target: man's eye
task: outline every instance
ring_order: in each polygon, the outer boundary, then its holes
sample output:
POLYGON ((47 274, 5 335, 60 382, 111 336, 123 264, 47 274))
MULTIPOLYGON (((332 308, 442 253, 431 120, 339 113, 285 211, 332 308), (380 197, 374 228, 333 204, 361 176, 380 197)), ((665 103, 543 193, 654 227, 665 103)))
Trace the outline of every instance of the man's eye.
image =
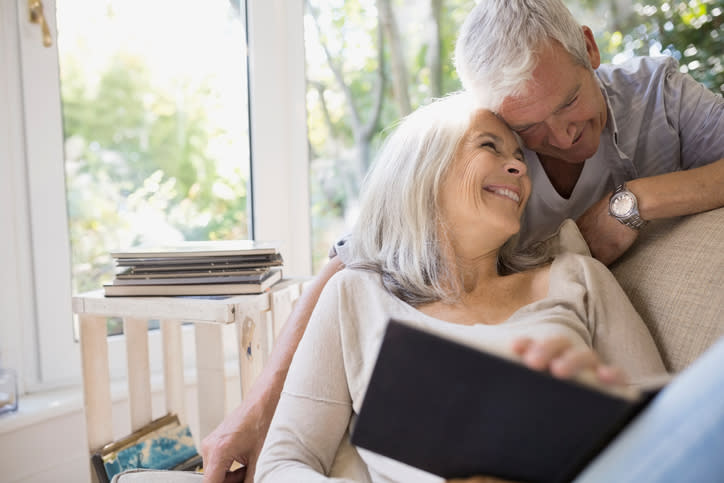
POLYGON ((569 107, 571 106, 577 101, 578 97, 579 96, 576 96, 567 103, 564 107, 569 107))

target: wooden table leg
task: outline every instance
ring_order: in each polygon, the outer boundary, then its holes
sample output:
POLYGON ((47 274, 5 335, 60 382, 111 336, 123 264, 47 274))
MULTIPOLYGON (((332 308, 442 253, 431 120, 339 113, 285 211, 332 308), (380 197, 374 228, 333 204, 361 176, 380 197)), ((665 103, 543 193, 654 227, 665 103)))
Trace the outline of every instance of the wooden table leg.
POLYGON ((182 423, 187 424, 185 409, 184 368, 181 330, 182 326, 181 322, 176 320, 162 320, 161 323, 165 401, 167 413, 172 413, 178 415, 179 419, 182 423))
POLYGON ((223 325, 196 323, 195 332, 197 371, 198 405, 199 413, 199 440, 203 440, 224 418, 226 397, 223 344, 223 325))
POLYGON ((148 320, 144 318, 127 317, 123 319, 126 345, 128 374, 127 374, 131 431, 136 431, 152 421, 152 411, 148 338, 148 320))
MULTIPOLYGON (((90 452, 94 452, 113 440, 111 394, 108 355, 106 317, 87 315, 79 315, 79 327, 83 380, 84 403, 87 439, 90 452)), ((91 467, 91 478, 93 482, 98 481, 95 472, 91 467)))

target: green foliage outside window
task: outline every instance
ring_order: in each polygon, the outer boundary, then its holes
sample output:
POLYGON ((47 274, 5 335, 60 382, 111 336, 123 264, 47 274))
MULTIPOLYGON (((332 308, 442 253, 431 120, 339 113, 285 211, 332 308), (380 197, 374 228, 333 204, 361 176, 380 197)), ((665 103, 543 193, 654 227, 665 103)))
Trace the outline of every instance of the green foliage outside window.
POLYGON ((146 243, 163 243, 182 240, 247 238, 247 178, 240 168, 247 160, 239 160, 239 169, 223 175, 217 171, 217 161, 210 153, 212 138, 222 135, 221 128, 210 123, 204 110, 216 100, 212 91, 205 86, 180 85, 172 92, 158 90, 149 81, 145 66, 131 56, 116 56, 94 85, 91 76, 79 67, 79 59, 65 58, 61 75, 66 164, 66 177, 75 293, 99 288, 101 283, 111 281, 114 269, 108 250, 146 243))

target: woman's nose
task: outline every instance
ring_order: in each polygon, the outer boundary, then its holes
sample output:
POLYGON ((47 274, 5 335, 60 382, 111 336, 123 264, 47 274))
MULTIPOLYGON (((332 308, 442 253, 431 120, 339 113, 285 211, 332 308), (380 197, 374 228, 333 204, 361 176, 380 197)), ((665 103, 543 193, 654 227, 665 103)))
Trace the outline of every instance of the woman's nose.
POLYGON ((516 158, 512 158, 506 162, 505 166, 505 170, 510 174, 518 176, 524 176, 527 172, 527 166, 524 162, 516 158))

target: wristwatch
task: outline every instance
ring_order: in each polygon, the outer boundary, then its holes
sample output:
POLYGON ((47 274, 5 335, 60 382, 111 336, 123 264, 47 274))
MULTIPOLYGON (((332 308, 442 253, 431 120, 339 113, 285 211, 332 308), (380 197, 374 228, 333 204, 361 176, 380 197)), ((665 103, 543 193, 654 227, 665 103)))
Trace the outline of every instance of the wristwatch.
POLYGON ((633 229, 638 230, 644 226, 647 222, 641 218, 638 209, 638 204, 636 196, 626 188, 625 182, 617 187, 611 196, 609 202, 609 214, 623 224, 633 229))

